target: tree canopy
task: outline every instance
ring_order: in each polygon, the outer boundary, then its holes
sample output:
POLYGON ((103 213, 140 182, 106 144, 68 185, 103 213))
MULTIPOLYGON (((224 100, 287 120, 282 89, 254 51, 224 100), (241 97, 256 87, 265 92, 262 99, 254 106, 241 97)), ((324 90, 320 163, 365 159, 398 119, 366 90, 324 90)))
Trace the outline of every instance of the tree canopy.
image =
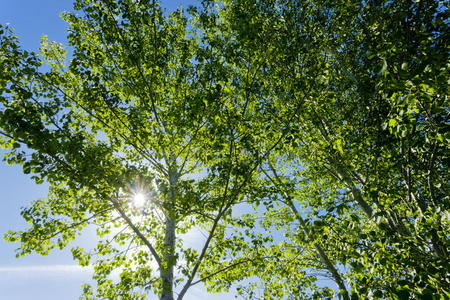
POLYGON ((65 46, 43 39, 38 54, 21 48, 10 27, 0 26, 0 143, 7 151, 4 162, 20 165, 38 184, 46 181, 50 186, 47 198, 35 201, 21 213, 31 226, 25 231, 11 231, 4 237, 11 242, 19 242, 18 257, 34 252, 44 255, 55 248, 64 249, 88 226, 97 227, 98 243, 95 249, 82 249, 71 244, 73 256, 81 266, 94 265, 95 286, 84 285, 82 298, 143 299, 150 290, 162 299, 182 299, 191 286, 203 282, 212 293, 234 289, 246 299, 311 299, 337 297, 344 299, 444 299, 450 297, 449 250, 450 215, 449 211, 448 48, 448 5, 439 1, 383 1, 243 0, 203 1, 201 6, 166 13, 156 1, 120 0, 75 1, 74 12, 62 16, 70 26, 68 37, 71 54, 67 59, 65 46), (196 228, 207 232, 201 246, 183 245, 184 238, 196 228), (121 272, 118 279, 111 276, 113 269, 121 272))

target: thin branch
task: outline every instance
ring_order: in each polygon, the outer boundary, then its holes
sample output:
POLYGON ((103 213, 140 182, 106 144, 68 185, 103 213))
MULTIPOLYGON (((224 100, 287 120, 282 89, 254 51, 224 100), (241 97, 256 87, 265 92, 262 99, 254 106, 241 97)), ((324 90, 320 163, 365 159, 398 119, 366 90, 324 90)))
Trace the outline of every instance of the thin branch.
POLYGON ((149 241, 133 223, 125 213, 121 207, 120 203, 116 200, 115 199, 111 199, 116 209, 128 225, 149 249, 161 269, 162 265, 161 259, 160 257, 152 245, 149 241))
POLYGON ((207 239, 205 242, 201 252, 193 269, 186 283, 180 293, 178 297, 178 299, 182 299, 182 298, 192 284, 191 284, 202 261, 205 256, 210 243, 213 237, 218 224, 220 219, 221 219, 222 215, 225 211, 224 209, 223 211, 219 211, 219 212, 214 220, 213 225, 210 231, 207 239))
POLYGON ((200 279, 192 283, 190 286, 193 286, 206 280, 218 274, 227 270, 235 267, 242 264, 252 262, 256 260, 262 260, 268 258, 272 258, 272 256, 266 256, 259 258, 259 257, 252 259, 246 259, 232 264, 227 266, 200 279))
MULTIPOLYGON (((50 239, 61 233, 65 232, 70 229, 84 224, 88 222, 99 215, 107 211, 114 209, 114 207, 110 207, 108 208, 98 212, 91 216, 83 220, 65 227, 62 229, 56 232, 55 232, 51 235, 44 238, 39 238, 40 241, 45 241, 50 239)), ((58 221, 60 220, 56 220, 54 221, 58 221)))

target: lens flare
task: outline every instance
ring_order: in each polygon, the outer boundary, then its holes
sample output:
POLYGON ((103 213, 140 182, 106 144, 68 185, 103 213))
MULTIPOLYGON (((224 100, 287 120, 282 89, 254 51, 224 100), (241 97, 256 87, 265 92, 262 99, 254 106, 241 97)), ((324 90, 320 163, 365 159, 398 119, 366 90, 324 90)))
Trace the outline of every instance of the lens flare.
POLYGON ((144 194, 140 193, 135 193, 133 197, 133 202, 134 206, 138 207, 142 207, 145 203, 146 199, 144 194))

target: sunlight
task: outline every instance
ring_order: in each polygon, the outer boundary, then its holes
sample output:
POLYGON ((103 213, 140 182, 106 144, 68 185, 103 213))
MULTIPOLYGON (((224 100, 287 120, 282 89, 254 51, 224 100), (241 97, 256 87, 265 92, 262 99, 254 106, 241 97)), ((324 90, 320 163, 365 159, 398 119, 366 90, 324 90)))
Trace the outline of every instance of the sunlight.
POLYGON ((139 192, 139 193, 134 194, 133 198, 133 202, 134 206, 138 207, 142 207, 145 204, 146 198, 144 194, 139 192))

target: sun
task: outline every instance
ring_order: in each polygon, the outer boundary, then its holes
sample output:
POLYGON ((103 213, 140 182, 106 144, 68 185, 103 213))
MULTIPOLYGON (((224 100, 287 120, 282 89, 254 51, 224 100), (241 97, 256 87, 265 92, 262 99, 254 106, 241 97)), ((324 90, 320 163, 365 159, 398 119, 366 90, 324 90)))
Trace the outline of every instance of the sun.
POLYGON ((139 192, 134 194, 132 199, 134 206, 138 207, 142 207, 145 203, 146 199, 145 195, 142 193, 139 192))

